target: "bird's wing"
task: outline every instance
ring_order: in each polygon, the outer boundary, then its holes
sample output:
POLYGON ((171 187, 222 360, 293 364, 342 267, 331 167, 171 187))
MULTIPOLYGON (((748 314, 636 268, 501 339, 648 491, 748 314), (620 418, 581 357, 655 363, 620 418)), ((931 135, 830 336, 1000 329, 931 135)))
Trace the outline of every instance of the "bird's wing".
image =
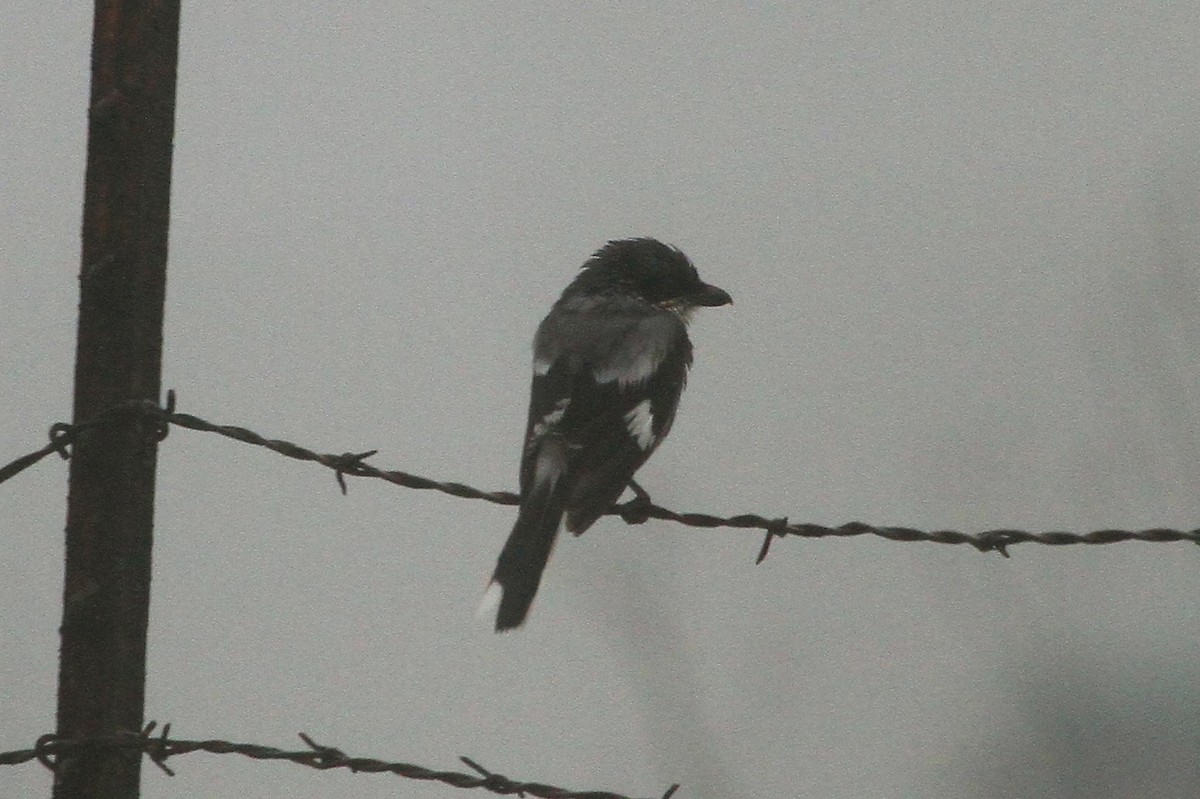
POLYGON ((535 340, 534 374, 521 482, 523 494, 553 485, 566 493, 567 528, 576 533, 584 532, 620 495, 635 472, 661 442, 670 429, 692 356, 685 325, 676 315, 630 299, 609 297, 556 308, 544 321, 535 340))

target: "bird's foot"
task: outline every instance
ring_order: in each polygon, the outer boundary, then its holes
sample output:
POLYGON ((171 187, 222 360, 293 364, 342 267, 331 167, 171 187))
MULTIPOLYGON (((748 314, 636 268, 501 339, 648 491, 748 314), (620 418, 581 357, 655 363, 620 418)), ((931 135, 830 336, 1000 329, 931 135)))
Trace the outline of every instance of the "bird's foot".
POLYGON ((635 481, 631 480, 628 487, 635 493, 635 497, 623 503, 618 503, 615 507, 616 511, 627 524, 642 524, 650 518, 650 509, 653 505, 650 495, 635 481))

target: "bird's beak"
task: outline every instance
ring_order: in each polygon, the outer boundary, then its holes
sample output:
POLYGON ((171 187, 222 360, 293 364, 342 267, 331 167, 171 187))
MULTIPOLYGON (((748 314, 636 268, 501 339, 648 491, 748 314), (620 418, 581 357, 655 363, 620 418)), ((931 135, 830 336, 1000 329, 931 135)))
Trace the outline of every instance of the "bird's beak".
POLYGON ((699 290, 694 293, 692 299, 695 304, 700 306, 715 307, 733 303, 731 296, 725 291, 715 286, 707 284, 701 284, 699 290))

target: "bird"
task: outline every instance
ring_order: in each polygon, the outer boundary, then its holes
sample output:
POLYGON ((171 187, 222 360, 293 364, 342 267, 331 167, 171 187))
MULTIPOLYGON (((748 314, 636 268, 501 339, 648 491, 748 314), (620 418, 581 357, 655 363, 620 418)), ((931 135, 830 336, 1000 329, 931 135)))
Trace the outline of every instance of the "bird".
POLYGON ((495 611, 495 631, 508 631, 523 625, 534 599, 560 527, 579 536, 611 508, 629 486, 644 500, 646 496, 632 477, 669 434, 692 361, 692 346, 686 327, 695 308, 732 304, 729 293, 701 280, 694 265, 678 248, 649 237, 609 241, 588 259, 537 328, 533 344, 532 378, 526 430, 519 472, 520 504, 516 521, 501 552, 479 608, 481 617, 495 611))

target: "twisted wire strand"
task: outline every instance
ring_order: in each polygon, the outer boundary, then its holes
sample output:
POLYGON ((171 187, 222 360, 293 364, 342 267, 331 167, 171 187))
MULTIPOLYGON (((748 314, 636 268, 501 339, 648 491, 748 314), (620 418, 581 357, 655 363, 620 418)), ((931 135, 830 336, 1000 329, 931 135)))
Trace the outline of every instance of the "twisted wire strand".
MULTIPOLYGON (((432 769, 412 764, 348 755, 339 749, 319 744, 304 732, 298 735, 309 748, 290 751, 264 745, 217 740, 183 740, 169 737, 171 724, 165 724, 160 735, 152 735, 157 723, 151 722, 139 733, 129 732, 113 736, 71 739, 50 734, 41 736, 33 748, 0 753, 0 765, 16 765, 35 760, 54 772, 61 761, 81 752, 108 749, 136 751, 146 755, 160 769, 173 777, 174 771, 165 764, 169 758, 200 751, 215 754, 235 754, 259 761, 286 761, 320 770, 344 768, 356 773, 389 773, 408 779, 439 782, 463 789, 480 789, 503 795, 527 795, 548 799, 633 799, 625 795, 607 791, 575 791, 538 782, 515 781, 484 768, 468 757, 459 758, 478 774, 432 769)), ((669 799, 680 786, 674 784, 662 795, 662 799, 669 799)))
MULTIPOLYGON (((740 514, 728 517, 692 512, 677 512, 653 503, 644 491, 638 490, 635 499, 614 506, 606 513, 619 516, 628 524, 639 524, 651 519, 672 521, 689 527, 753 529, 765 531, 757 561, 765 559, 773 538, 796 536, 805 538, 871 536, 902 542, 925 541, 934 543, 968 545, 982 552, 995 551, 1007 557, 1007 548, 1015 544, 1029 542, 1052 546, 1083 544, 1100 545, 1127 541, 1160 542, 1188 541, 1200 545, 1200 528, 1187 530, 1157 527, 1139 530, 1101 529, 1083 533, 1057 530, 1034 532, 1012 529, 994 529, 972 534, 949 529, 928 531, 899 526, 878 526, 855 521, 836 526, 807 523, 792 523, 786 518, 772 518, 756 514, 740 514)), ((417 490, 433 490, 462 498, 482 500, 503 505, 519 505, 519 496, 511 491, 488 491, 454 481, 440 481, 398 470, 383 470, 364 462, 378 451, 336 454, 320 453, 284 439, 270 439, 244 427, 212 423, 193 415, 174 411, 175 393, 170 391, 165 409, 150 401, 134 401, 122 404, 81 425, 56 424, 51 430, 51 443, 0 468, 0 484, 53 451, 67 457, 67 446, 75 435, 90 427, 132 414, 150 418, 160 426, 159 438, 164 437, 170 425, 221 435, 234 440, 264 448, 293 459, 318 463, 333 471, 344 494, 347 490, 345 476, 374 478, 417 490)))

